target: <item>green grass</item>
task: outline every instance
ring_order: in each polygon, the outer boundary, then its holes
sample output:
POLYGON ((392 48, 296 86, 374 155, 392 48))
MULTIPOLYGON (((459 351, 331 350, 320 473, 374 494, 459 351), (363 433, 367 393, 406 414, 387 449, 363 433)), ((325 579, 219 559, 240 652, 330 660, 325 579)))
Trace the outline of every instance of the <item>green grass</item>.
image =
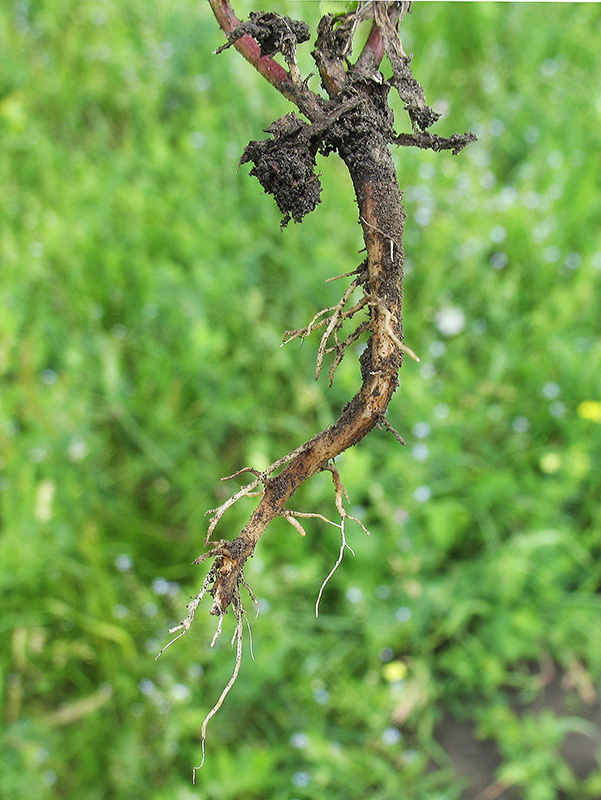
MULTIPOLYGON (((193 630, 155 663, 154 657, 205 574, 189 564, 202 550, 207 510, 226 495, 219 478, 249 463, 261 468, 330 423, 360 384, 356 363, 343 363, 333 388, 312 381, 316 343, 278 347, 283 330, 300 327, 341 292, 324 279, 357 267, 361 242, 349 180, 337 158, 322 159, 323 203, 303 223, 280 232, 277 208, 237 163, 245 144, 290 107, 232 51, 213 57, 222 37, 205 3, 159 0, 89 2, 35 0, 5 4, 0 12, 0 495, 1 516, 0 796, 14 798, 277 800, 339 798, 454 800, 462 791, 432 733, 445 712, 474 722, 480 736, 494 738, 505 761, 498 778, 517 785, 525 800, 600 796, 601 770, 579 783, 557 754, 568 722, 514 707, 536 696, 538 664, 551 661, 600 685, 601 489, 601 344, 598 295, 601 278, 601 107, 598 96, 601 11, 596 4, 417 4, 404 24, 403 41, 430 102, 446 114, 436 127, 441 135, 472 129, 480 139, 459 156, 400 150, 395 156, 407 206, 405 335, 423 363, 406 362, 389 417, 409 443, 406 449, 379 431, 338 460, 354 509, 373 532, 348 531, 353 549, 325 592, 319 620, 312 614, 316 595, 338 552, 336 532, 316 522, 303 540, 280 519, 267 532, 246 572, 264 611, 253 624, 255 662, 246 655, 239 681, 209 729, 206 765, 193 789, 190 768, 200 760, 199 725, 232 672, 229 632, 210 650, 214 619, 200 611, 193 630), (465 322, 454 336, 440 333, 449 318, 465 322)), ((334 514, 330 480, 318 475, 292 501, 295 508, 334 514)), ((272 2, 263 6, 316 20, 318 3, 272 2)), ((232 508, 219 527, 231 539, 254 506, 232 508)), ((300 58, 304 74, 311 70, 308 44, 300 58)), ((397 128, 408 128, 397 100, 397 128)))

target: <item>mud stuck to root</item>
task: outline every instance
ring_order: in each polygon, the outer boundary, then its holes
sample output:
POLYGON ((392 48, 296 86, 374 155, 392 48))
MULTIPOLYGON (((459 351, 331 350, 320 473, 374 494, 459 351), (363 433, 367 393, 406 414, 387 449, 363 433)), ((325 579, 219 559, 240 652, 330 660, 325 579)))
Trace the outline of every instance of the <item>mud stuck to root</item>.
POLYGON ((288 17, 271 12, 250 12, 249 20, 241 23, 232 31, 227 34, 229 41, 215 52, 219 53, 228 48, 244 35, 251 35, 259 44, 261 57, 275 55, 281 52, 287 60, 294 57, 297 44, 307 41, 310 37, 310 28, 305 22, 292 19, 288 17))
POLYGON ((244 151, 239 164, 253 162, 254 166, 249 173, 257 178, 266 192, 273 195, 279 209, 284 215, 281 225, 285 227, 291 219, 299 223, 306 214, 313 210, 320 203, 321 185, 318 176, 315 172, 315 162, 318 145, 309 134, 311 126, 303 121, 294 113, 290 113, 275 121, 267 130, 274 138, 260 141, 251 141, 244 151))

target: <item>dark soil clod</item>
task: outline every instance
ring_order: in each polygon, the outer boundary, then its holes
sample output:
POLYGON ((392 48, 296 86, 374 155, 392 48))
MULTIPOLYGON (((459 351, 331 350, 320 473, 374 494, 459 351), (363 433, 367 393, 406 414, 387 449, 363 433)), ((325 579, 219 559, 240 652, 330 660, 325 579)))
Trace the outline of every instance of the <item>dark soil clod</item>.
POLYGON ((248 20, 239 24, 227 34, 228 42, 215 52, 219 53, 228 48, 244 35, 250 35, 257 41, 260 47, 261 56, 273 56, 281 52, 287 60, 293 59, 297 44, 307 41, 310 37, 310 29, 307 23, 271 12, 251 12, 248 20))
POLYGON ((321 185, 318 176, 315 172, 315 161, 318 144, 309 136, 310 126, 291 112, 276 121, 266 130, 273 135, 273 139, 250 142, 245 149, 239 163, 254 162, 250 174, 257 178, 266 192, 273 195, 280 210, 284 215, 282 227, 286 226, 291 218, 297 223, 320 203, 321 185))

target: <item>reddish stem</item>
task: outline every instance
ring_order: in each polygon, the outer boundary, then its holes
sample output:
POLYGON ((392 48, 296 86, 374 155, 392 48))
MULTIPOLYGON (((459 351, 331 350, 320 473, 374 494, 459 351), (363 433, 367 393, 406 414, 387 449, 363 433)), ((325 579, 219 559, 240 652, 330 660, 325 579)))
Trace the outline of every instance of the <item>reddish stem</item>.
MULTIPOLYGON (((289 72, 269 56, 261 56, 259 45, 248 33, 236 41, 233 46, 273 85, 278 87, 282 84, 291 82, 289 72)), ((240 22, 233 10, 228 0, 210 0, 211 5, 222 30, 226 33, 231 32, 240 22)))
MULTIPOLYGON (((261 50, 259 45, 250 35, 246 34, 236 41, 233 45, 250 64, 272 85, 299 108, 311 121, 321 110, 320 98, 311 91, 303 84, 294 83, 289 72, 270 56, 261 56, 261 50)), ((208 0, 218 23, 226 34, 232 31, 240 22, 233 10, 228 0, 208 0)))
POLYGON ((353 71, 357 71, 363 73, 373 73, 378 67, 381 62, 384 55, 384 45, 380 30, 377 24, 374 23, 368 38, 358 59, 353 68, 353 71))

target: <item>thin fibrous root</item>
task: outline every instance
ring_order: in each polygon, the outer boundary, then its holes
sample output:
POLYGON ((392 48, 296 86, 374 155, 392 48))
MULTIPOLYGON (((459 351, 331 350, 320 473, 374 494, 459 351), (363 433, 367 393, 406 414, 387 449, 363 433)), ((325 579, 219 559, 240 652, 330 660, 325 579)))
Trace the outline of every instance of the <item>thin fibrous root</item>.
POLYGON ((339 527, 339 524, 334 522, 333 521, 318 513, 310 512, 301 512, 285 509, 279 513, 298 531, 301 536, 306 536, 306 532, 301 524, 298 520, 298 518, 316 518, 336 527, 339 527))
POLYGON ((328 318, 316 322, 320 317, 335 310, 337 306, 331 306, 323 309, 319 311, 305 328, 298 329, 296 330, 286 331, 283 336, 281 347, 296 338, 309 336, 313 331, 317 330, 327 323, 328 318))
POLYGON ((201 749, 202 757, 201 762, 197 767, 193 768, 193 783, 195 783, 196 772, 203 767, 205 760, 205 748, 208 724, 213 717, 219 710, 228 694, 235 683, 239 673, 242 659, 243 627, 243 612, 239 593, 237 590, 232 603, 236 620, 236 626, 231 643, 236 643, 236 654, 234 670, 231 677, 214 706, 207 714, 201 726, 201 749))
MULTIPOLYGON (((325 327, 326 328, 321 338, 317 354, 315 378, 319 377, 323 364, 325 354, 336 350, 338 354, 338 364, 341 360, 348 344, 340 343, 337 335, 344 322, 352 317, 368 303, 366 295, 351 307, 345 310, 345 306, 356 288, 363 284, 365 280, 365 269, 360 267, 356 270, 345 275, 336 277, 356 276, 346 289, 337 305, 323 309, 316 314, 307 327, 284 332, 282 345, 286 344, 296 338, 309 336, 313 332, 325 327), (335 339, 335 346, 331 348, 327 347, 331 336, 335 339)), ((367 329, 367 326, 361 327, 361 332, 367 329)), ((330 371, 330 383, 334 373, 330 371)))
POLYGON ((358 523, 363 530, 367 535, 371 535, 369 531, 358 518, 348 514, 344 508, 343 497, 349 502, 350 500, 347 491, 342 482, 338 470, 332 463, 324 465, 323 469, 331 472, 335 488, 335 497, 336 507, 342 519, 350 519, 358 523))
POLYGON ((224 619, 225 614, 219 614, 218 622, 216 630, 210 644, 210 647, 213 648, 222 631, 223 617, 224 619))
POLYGON ((213 549, 197 557, 192 563, 196 565, 200 564, 212 557, 222 556, 231 557, 231 554, 229 550, 229 546, 231 543, 226 540, 220 540, 213 549))
MULTIPOLYGON (((354 556, 354 552, 346 540, 346 520, 354 520, 368 536, 369 531, 357 517, 348 514, 344 506, 344 499, 350 502, 348 494, 340 478, 339 471, 332 463, 324 465, 323 470, 329 471, 332 475, 335 491, 335 504, 341 520, 339 524, 318 513, 312 512, 302 512, 286 509, 279 513, 304 537, 306 533, 298 518, 315 518, 339 528, 341 532, 341 545, 338 557, 332 569, 321 585, 315 605, 316 616, 319 616, 319 606, 325 587, 343 560, 344 550, 349 549, 354 556)), ((385 425, 385 419, 380 423, 385 425)))
POLYGON ((332 282, 336 280, 358 274, 364 271, 364 267, 362 266, 354 270, 331 277, 325 280, 325 282, 332 282))
MULTIPOLYGON (((218 700, 206 716, 201 727, 201 741, 202 759, 200 765, 193 769, 193 784, 195 781, 196 772, 205 764, 205 747, 208 723, 219 710, 237 679, 241 666, 243 638, 243 620, 246 620, 249 637, 249 647, 251 658, 254 660, 251 626, 241 601, 239 588, 236 588, 231 604, 234 611, 236 624, 232 638, 231 645, 236 644, 236 654, 234 670, 230 679, 224 688, 218 700)), ((187 606, 188 614, 178 625, 170 629, 169 633, 181 632, 170 641, 156 656, 155 660, 159 658, 165 651, 172 644, 190 629, 198 606, 216 578, 217 569, 214 565, 207 575, 200 591, 187 606)), ((222 631, 225 614, 220 614, 215 632, 209 646, 214 646, 222 631)), ((259 605, 251 588, 241 574, 239 581, 247 590, 257 610, 257 616, 259 612, 259 605)), ((223 548, 217 547, 210 552, 198 558, 194 563, 198 563, 211 556, 223 555, 223 548)))
POLYGON ((228 481, 233 479, 237 477, 242 474, 249 472, 253 474, 257 478, 261 478, 261 472, 251 467, 243 467, 232 474, 228 476, 223 477, 219 480, 224 481, 228 481))
POLYGON ((241 573, 239 580, 241 584, 245 587, 255 607, 256 612, 256 616, 258 616, 260 611, 260 607, 251 587, 245 580, 241 573))
MULTIPOLYGON (((335 373, 347 350, 363 333, 372 327, 372 319, 363 321, 344 341, 340 342, 338 334, 346 320, 350 319, 367 305, 380 311, 384 316, 385 323, 384 330, 398 349, 419 363, 420 359, 409 346, 405 344, 393 330, 391 313, 380 298, 375 298, 367 293, 351 308, 343 310, 355 288, 364 283, 363 270, 358 275, 356 270, 345 275, 357 274, 336 306, 326 308, 317 313, 306 328, 288 331, 284 334, 282 346, 296 338, 305 337, 325 326, 318 349, 316 361, 315 379, 318 379, 322 369, 325 355, 336 351, 336 357, 329 371, 329 382, 332 386, 335 373), (328 345, 332 337, 335 344, 328 345)), ((394 256, 395 240, 388 238, 390 242, 392 260, 394 256)), ((383 235, 382 231, 369 223, 361 216, 363 222, 383 235)))
POLYGON ((319 617, 319 607, 323 593, 327 584, 342 562, 345 549, 349 549, 352 554, 356 555, 346 540, 346 520, 349 519, 357 522, 366 534, 369 535, 369 531, 358 518, 349 514, 344 507, 344 499, 350 502, 348 494, 341 480, 337 468, 332 464, 327 464, 322 468, 331 472, 335 490, 335 501, 336 507, 341 519, 340 524, 334 523, 329 520, 326 520, 340 529, 341 533, 341 544, 338 557, 333 567, 321 585, 316 601, 315 609, 316 617, 319 617))
POLYGON ((256 660, 254 657, 253 642, 251 625, 245 610, 242 607, 242 613, 247 625, 248 632, 249 638, 249 651, 252 661, 256 660))
POLYGON ((290 523, 301 536, 306 537, 306 531, 302 525, 294 516, 284 510, 281 515, 290 523))
POLYGON ((339 526, 341 533, 341 544, 338 557, 333 567, 323 582, 321 586, 316 600, 315 611, 316 617, 319 617, 319 607, 323 593, 327 584, 342 562, 345 548, 348 548, 353 555, 355 555, 354 550, 347 544, 345 533, 345 518, 342 518, 339 526))
POLYGON ((260 478, 257 479, 243 487, 220 506, 216 508, 207 511, 206 515, 211 514, 213 515, 210 523, 208 527, 205 539, 205 545, 209 545, 210 538, 218 523, 224 514, 226 510, 230 507, 242 497, 247 496, 257 488, 262 482, 260 478))
POLYGON ((364 332, 371 327, 371 320, 364 320, 343 342, 338 345, 337 350, 337 355, 329 371, 329 385, 332 386, 335 373, 343 358, 349 346, 353 344, 361 335, 364 332))
POLYGON ((406 446, 406 442, 403 438, 398 432, 388 421, 385 417, 383 417, 377 427, 383 427, 391 433, 394 434, 393 435, 401 445, 406 446))
POLYGON ((278 468, 286 464, 294 458, 304 450, 306 446, 306 443, 301 445, 297 448, 274 462, 262 473, 264 476, 268 476, 274 472, 278 468))
MULTIPOLYGON (((253 497, 262 494, 262 490, 255 491, 260 484, 265 485, 273 472, 290 461, 303 450, 306 445, 303 444, 286 455, 278 459, 263 471, 259 471, 251 467, 244 467, 232 474, 221 479, 224 481, 233 479, 245 473, 249 472, 256 476, 256 479, 245 485, 237 492, 230 497, 221 505, 204 513, 212 516, 205 539, 205 545, 209 544, 213 533, 217 525, 227 510, 239 500, 243 497, 253 497)), ((213 552, 206 554, 205 558, 212 556, 213 552)), ((194 563, 200 563, 198 560, 194 563)))
MULTIPOLYGON (((180 622, 177 626, 169 629, 169 633, 174 633, 181 630, 181 632, 165 645, 160 651, 155 658, 156 661, 165 651, 169 647, 189 630, 193 621, 196 610, 201 601, 209 589, 215 578, 215 572, 212 568, 207 575, 204 581, 200 591, 187 606, 188 610, 188 614, 185 619, 180 622)), ((208 557, 212 554, 216 554, 214 550, 206 556, 208 557)))
POLYGON ((316 364, 315 380, 317 380, 321 371, 329 337, 335 330, 337 331, 344 320, 350 318, 367 303, 367 299, 364 297, 352 308, 344 312, 342 310, 353 292, 361 282, 361 276, 357 276, 347 289, 335 309, 328 322, 326 329, 323 334, 318 349, 316 364))

